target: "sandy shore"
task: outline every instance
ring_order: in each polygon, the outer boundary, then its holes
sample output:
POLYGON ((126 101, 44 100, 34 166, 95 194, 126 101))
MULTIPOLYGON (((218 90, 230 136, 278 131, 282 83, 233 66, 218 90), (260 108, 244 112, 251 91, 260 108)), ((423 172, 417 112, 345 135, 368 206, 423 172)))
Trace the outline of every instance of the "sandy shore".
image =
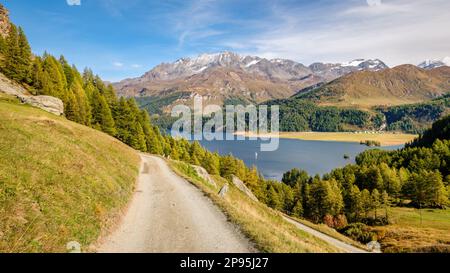
POLYGON ((249 137, 278 137, 288 139, 295 139, 315 141, 323 141, 346 142, 353 142, 358 143, 369 140, 379 142, 383 146, 390 146, 403 145, 411 141, 417 137, 417 135, 398 133, 380 133, 362 132, 358 133, 348 132, 280 132, 279 134, 267 133, 258 135, 254 133, 244 132, 237 132, 236 135, 245 135, 249 137))

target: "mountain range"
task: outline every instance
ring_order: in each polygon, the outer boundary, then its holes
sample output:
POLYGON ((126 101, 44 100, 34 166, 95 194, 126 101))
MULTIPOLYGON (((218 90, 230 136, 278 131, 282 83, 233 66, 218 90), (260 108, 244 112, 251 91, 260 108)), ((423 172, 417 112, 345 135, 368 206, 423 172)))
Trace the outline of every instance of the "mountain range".
POLYGON ((158 105, 164 113, 170 111, 170 106, 181 103, 191 105, 194 95, 201 95, 205 98, 206 104, 243 103, 261 103, 269 100, 287 98, 319 88, 314 94, 320 94, 320 98, 329 97, 323 103, 343 105, 394 105, 431 99, 450 90, 449 85, 446 66, 450 63, 450 58, 425 61, 417 66, 407 65, 396 67, 391 69, 382 61, 378 59, 357 59, 343 63, 314 63, 308 66, 291 60, 283 59, 269 59, 253 56, 243 56, 226 51, 212 54, 202 54, 194 58, 183 58, 171 63, 162 63, 138 78, 126 79, 113 85, 120 96, 143 98, 147 100, 158 101, 158 105))
POLYGON ((126 96, 162 98, 175 97, 176 101, 168 100, 169 104, 184 102, 188 104, 192 97, 198 94, 204 96, 208 103, 222 104, 231 100, 247 103, 259 103, 269 100, 290 97, 300 90, 321 83, 325 83, 353 72, 362 71, 380 71, 389 67, 380 60, 366 60, 360 59, 338 64, 324 63, 315 63, 307 66, 291 60, 281 59, 268 59, 251 56, 243 56, 230 52, 223 52, 214 54, 203 54, 195 58, 184 58, 172 63, 162 63, 140 77, 132 79, 127 79, 114 84, 119 95, 126 96))
POLYGON ((316 88, 301 90, 294 98, 301 98, 312 101, 320 105, 325 105, 340 106, 362 108, 370 108, 374 106, 389 106, 416 103, 431 100, 446 94, 450 91, 450 67, 446 66, 439 66, 436 68, 425 69, 412 65, 403 65, 374 72, 368 71, 361 71, 343 76, 329 83, 316 88))

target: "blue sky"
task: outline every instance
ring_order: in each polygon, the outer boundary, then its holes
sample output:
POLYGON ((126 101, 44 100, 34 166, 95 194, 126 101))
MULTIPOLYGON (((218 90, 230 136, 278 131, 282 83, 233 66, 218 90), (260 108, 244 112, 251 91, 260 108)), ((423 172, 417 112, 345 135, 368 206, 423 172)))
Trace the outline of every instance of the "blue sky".
POLYGON ((0 0, 10 10, 12 21, 24 28, 35 53, 40 54, 45 50, 56 55, 63 54, 80 68, 88 66, 107 80, 116 81, 124 78, 139 76, 161 62, 171 62, 182 57, 191 57, 204 52, 214 52, 226 50, 269 58, 288 58, 307 64, 317 61, 340 62, 358 58, 379 58, 391 65, 406 63, 417 63, 427 58, 440 59, 450 55, 450 0, 322 0, 306 1, 282 0, 162 0, 158 1, 140 0, 66 0, 36 1, 32 0, 10 1, 0 0))

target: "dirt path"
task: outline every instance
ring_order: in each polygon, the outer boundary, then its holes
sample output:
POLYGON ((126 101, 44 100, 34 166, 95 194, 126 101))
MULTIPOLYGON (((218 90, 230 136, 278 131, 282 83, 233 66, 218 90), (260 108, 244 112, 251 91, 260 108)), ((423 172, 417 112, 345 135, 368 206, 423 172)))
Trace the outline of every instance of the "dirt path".
POLYGON ((142 165, 136 192, 127 212, 118 228, 108 237, 104 239, 97 251, 119 253, 123 252, 142 253, 162 252, 167 253, 187 253, 198 252, 205 253, 226 252, 255 252, 249 242, 239 231, 236 227, 229 223, 223 214, 202 192, 186 181, 173 173, 163 159, 157 157, 142 155, 142 165))
POLYGON ((345 252, 350 253, 366 253, 368 252, 361 249, 341 241, 334 238, 309 227, 298 222, 288 217, 284 216, 283 217, 284 219, 289 222, 296 226, 298 228, 314 236, 319 238, 328 243, 340 249, 345 252))

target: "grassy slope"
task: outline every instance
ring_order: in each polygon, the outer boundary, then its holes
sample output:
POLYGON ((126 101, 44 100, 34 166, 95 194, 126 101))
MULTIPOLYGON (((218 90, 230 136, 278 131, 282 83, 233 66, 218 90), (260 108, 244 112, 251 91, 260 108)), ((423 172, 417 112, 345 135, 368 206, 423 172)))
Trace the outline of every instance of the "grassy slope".
POLYGON ((220 198, 217 194, 219 190, 226 182, 223 178, 216 176, 213 177, 220 188, 215 188, 199 177, 192 167, 184 163, 176 161, 171 161, 170 164, 173 170, 179 175, 183 177, 202 190, 220 207, 231 221, 239 226, 246 236, 252 240, 260 251, 264 252, 287 253, 324 252, 339 252, 339 250, 323 241, 300 230, 283 219, 280 214, 264 205, 253 201, 235 187, 231 185, 225 199, 220 198))
POLYGON ((96 240, 102 228, 110 222, 127 202, 132 192, 138 172, 139 158, 135 151, 111 137, 102 133, 55 116, 34 108, 17 104, 9 97, 0 94, 0 252, 65 252, 67 242, 74 240, 86 246, 96 240))
POLYGON ((345 107, 349 106, 364 109, 369 109, 373 106, 384 105, 390 106, 422 102, 444 94, 448 91, 448 81, 450 77, 450 68, 444 67, 431 70, 424 70, 412 65, 403 65, 393 68, 375 72, 363 71, 349 74, 313 91, 301 96, 312 100, 322 105, 344 106, 345 107))
POLYGON ((411 208, 404 208, 398 207, 389 209, 389 216, 394 224, 387 226, 373 228, 382 235, 381 241, 384 251, 393 252, 438 251, 450 252, 450 210, 439 210, 425 209, 419 210, 411 208), (422 213, 422 222, 420 216, 422 213))

